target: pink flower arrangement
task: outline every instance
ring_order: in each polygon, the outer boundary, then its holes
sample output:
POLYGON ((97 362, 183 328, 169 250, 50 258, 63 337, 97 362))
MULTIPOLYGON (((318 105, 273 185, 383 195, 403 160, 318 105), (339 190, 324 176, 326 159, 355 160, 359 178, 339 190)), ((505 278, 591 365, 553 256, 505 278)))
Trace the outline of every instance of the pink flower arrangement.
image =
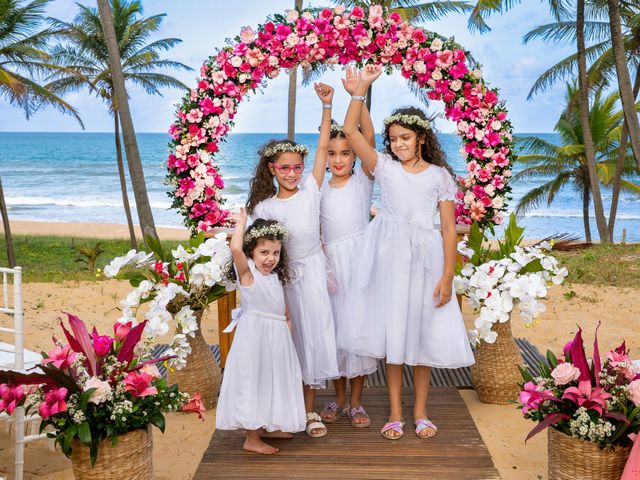
POLYGON ((565 345, 561 358, 557 358, 551 351, 547 352, 547 361, 540 364, 540 376, 534 377, 525 369, 520 369, 524 380, 519 398, 519 407, 524 417, 538 422, 526 439, 550 426, 563 433, 601 446, 610 445, 630 445, 640 430, 640 369, 634 366, 624 343, 607 353, 603 362, 600 356, 596 330, 592 360, 588 361, 585 351, 580 328, 572 341, 565 345))
POLYGON ((514 161, 512 130, 507 113, 496 92, 486 86, 478 70, 468 70, 466 52, 452 40, 442 40, 436 34, 408 24, 396 13, 389 14, 380 4, 366 10, 358 6, 349 11, 342 7, 315 12, 290 10, 286 15, 276 15, 258 28, 243 27, 232 44, 221 49, 203 64, 196 87, 184 97, 169 131, 172 141, 167 166, 167 180, 174 188, 170 195, 173 200, 172 207, 179 209, 187 226, 195 233, 226 224, 229 213, 220 192, 224 187, 215 157, 215 153, 233 125, 239 103, 285 69, 300 65, 311 71, 324 65, 372 63, 395 66, 404 77, 426 91, 430 99, 444 101, 446 117, 466 127, 459 129, 465 160, 479 164, 461 184, 462 193, 456 208, 457 223, 479 222, 485 228, 501 222, 510 190, 505 172, 514 161), (479 187, 473 195, 464 195, 474 187, 479 187))
POLYGON ((56 345, 48 354, 44 354, 36 372, 26 373, 0 370, 0 412, 13 413, 16 408, 25 406, 26 411, 36 410, 42 418, 42 427, 52 427, 54 435, 68 457, 71 453, 71 440, 77 438, 91 448, 91 459, 95 462, 99 442, 106 438, 116 439, 118 435, 153 424, 164 431, 164 413, 180 410, 190 400, 188 395, 179 392, 177 385, 168 385, 155 366, 156 362, 163 362, 173 357, 150 358, 149 346, 139 345, 147 320, 135 326, 131 323, 114 325, 114 337, 99 334, 96 329, 90 334, 84 322, 74 315, 68 314, 68 329, 61 321, 61 327, 68 342, 66 346, 54 338, 56 345))

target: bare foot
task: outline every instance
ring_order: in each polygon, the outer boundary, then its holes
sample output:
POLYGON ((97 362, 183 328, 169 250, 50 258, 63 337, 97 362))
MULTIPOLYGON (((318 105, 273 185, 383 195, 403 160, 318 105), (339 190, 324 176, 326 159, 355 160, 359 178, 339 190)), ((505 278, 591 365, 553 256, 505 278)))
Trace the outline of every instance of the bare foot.
POLYGON ((285 432, 277 430, 278 431, 269 432, 263 429, 259 429, 259 436, 263 438, 277 438, 290 439, 294 436, 293 435, 292 433, 285 432))
MULTIPOLYGON (((404 434, 394 429, 388 429, 383 435, 388 438, 398 438, 400 437, 404 434)), ((388 420, 388 423, 403 422, 400 416, 390 416, 388 420)), ((399 429, 402 430, 402 428, 399 429)))
POLYGON ((265 455, 272 455, 278 452, 280 450, 262 441, 259 437, 257 439, 247 435, 246 439, 243 446, 243 449, 250 452, 253 452, 265 455))
MULTIPOLYGON (((425 439, 433 437, 437 434, 437 429, 428 424, 427 424, 418 431, 417 429, 418 425, 418 422, 422 423, 420 418, 416 421, 416 432, 417 436, 423 439, 425 439)), ((422 417, 422 420, 426 420, 426 417, 422 417)))

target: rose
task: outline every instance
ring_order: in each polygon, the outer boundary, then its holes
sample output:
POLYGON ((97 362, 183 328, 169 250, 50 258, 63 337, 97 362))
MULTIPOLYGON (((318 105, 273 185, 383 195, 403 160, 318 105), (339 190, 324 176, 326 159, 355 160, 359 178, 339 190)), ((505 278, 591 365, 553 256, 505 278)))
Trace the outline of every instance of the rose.
POLYGON ((299 12, 296 10, 286 10, 288 20, 294 22, 298 20, 299 16, 299 12))
POLYGON ((133 322, 129 321, 125 323, 117 322, 114 325, 114 335, 118 341, 122 341, 128 334, 132 327, 132 323, 133 322))
POLYGON ((436 38, 432 41, 430 48, 433 51, 437 51, 442 49, 443 45, 442 39, 436 38))
POLYGON ((554 383, 556 386, 565 385, 573 381, 577 380, 580 376, 580 370, 571 363, 566 362, 560 364, 555 367, 551 373, 551 375, 554 379, 554 383))
POLYGON ((252 43, 253 42, 255 38, 255 34, 251 27, 247 26, 242 29, 240 34, 240 38, 243 43, 248 44, 252 43))
POLYGON ((98 335, 95 330, 92 335, 94 349, 97 355, 102 357, 108 354, 111 348, 112 342, 113 344, 114 339, 106 335, 102 336, 98 335))
POLYGON ((628 392, 628 397, 631 401, 636 407, 640 407, 640 380, 634 380, 627 386, 628 392))
POLYGON ((92 388, 96 389, 92 394, 88 401, 97 405, 106 401, 110 398, 112 390, 108 382, 106 381, 102 381, 98 378, 94 376, 88 379, 85 384, 84 391, 86 391, 92 388))

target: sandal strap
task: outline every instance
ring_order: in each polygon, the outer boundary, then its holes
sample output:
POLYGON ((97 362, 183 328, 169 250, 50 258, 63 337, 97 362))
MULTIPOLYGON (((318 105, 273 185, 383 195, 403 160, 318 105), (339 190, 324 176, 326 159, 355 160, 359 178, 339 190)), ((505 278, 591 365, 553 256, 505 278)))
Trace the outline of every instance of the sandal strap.
POLYGON ((326 429, 326 426, 321 422, 311 422, 313 423, 309 423, 306 428, 306 432, 309 433, 313 430, 318 429, 326 429))
POLYGON ((322 419, 318 413, 314 412, 308 412, 306 415, 307 422, 311 421, 315 421, 321 423, 322 423, 322 419))
POLYGON ((368 414, 362 405, 358 407, 353 407, 349 410, 349 414, 352 418, 353 417, 358 414, 368 417, 368 414))
POLYGON ((434 423, 427 419, 419 419, 415 421, 416 429, 416 433, 420 432, 426 428, 431 428, 436 432, 438 431, 437 427, 434 423))
POLYGON ((398 433, 403 433, 402 429, 404 426, 404 422, 396 421, 398 422, 392 422, 386 423, 382 429, 381 428, 381 433, 385 433, 387 431, 392 430, 392 429, 398 433))
POLYGON ((336 412, 338 411, 338 407, 337 402, 333 401, 325 403, 324 408, 325 411, 332 411, 336 412))

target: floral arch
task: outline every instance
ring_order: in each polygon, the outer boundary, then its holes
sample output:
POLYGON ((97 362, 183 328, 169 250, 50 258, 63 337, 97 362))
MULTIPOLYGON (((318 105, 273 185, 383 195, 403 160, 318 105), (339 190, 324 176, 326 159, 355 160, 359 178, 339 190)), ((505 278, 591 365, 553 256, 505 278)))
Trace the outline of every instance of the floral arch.
POLYGON ((499 101, 497 91, 487 87, 479 70, 469 70, 465 51, 452 40, 443 41, 436 34, 408 24, 396 13, 389 14, 379 6, 373 6, 367 11, 358 7, 346 12, 343 6, 323 10, 319 13, 288 11, 287 16, 275 15, 255 30, 246 26, 229 46, 223 48, 203 64, 197 87, 184 97, 169 131, 171 138, 167 182, 172 188, 173 208, 180 209, 186 225, 194 232, 207 230, 224 224, 229 212, 223 208, 224 200, 221 195, 224 184, 214 156, 231 128, 238 105, 248 94, 266 85, 266 81, 277 76, 281 71, 298 65, 312 69, 325 65, 374 63, 383 65, 390 74, 395 68, 407 79, 427 91, 428 98, 445 102, 445 117, 456 122, 462 146, 460 152, 467 162, 467 176, 459 179, 456 212, 457 223, 478 222, 483 228, 501 223, 510 189, 508 184, 514 159, 512 129, 504 103, 499 101))

